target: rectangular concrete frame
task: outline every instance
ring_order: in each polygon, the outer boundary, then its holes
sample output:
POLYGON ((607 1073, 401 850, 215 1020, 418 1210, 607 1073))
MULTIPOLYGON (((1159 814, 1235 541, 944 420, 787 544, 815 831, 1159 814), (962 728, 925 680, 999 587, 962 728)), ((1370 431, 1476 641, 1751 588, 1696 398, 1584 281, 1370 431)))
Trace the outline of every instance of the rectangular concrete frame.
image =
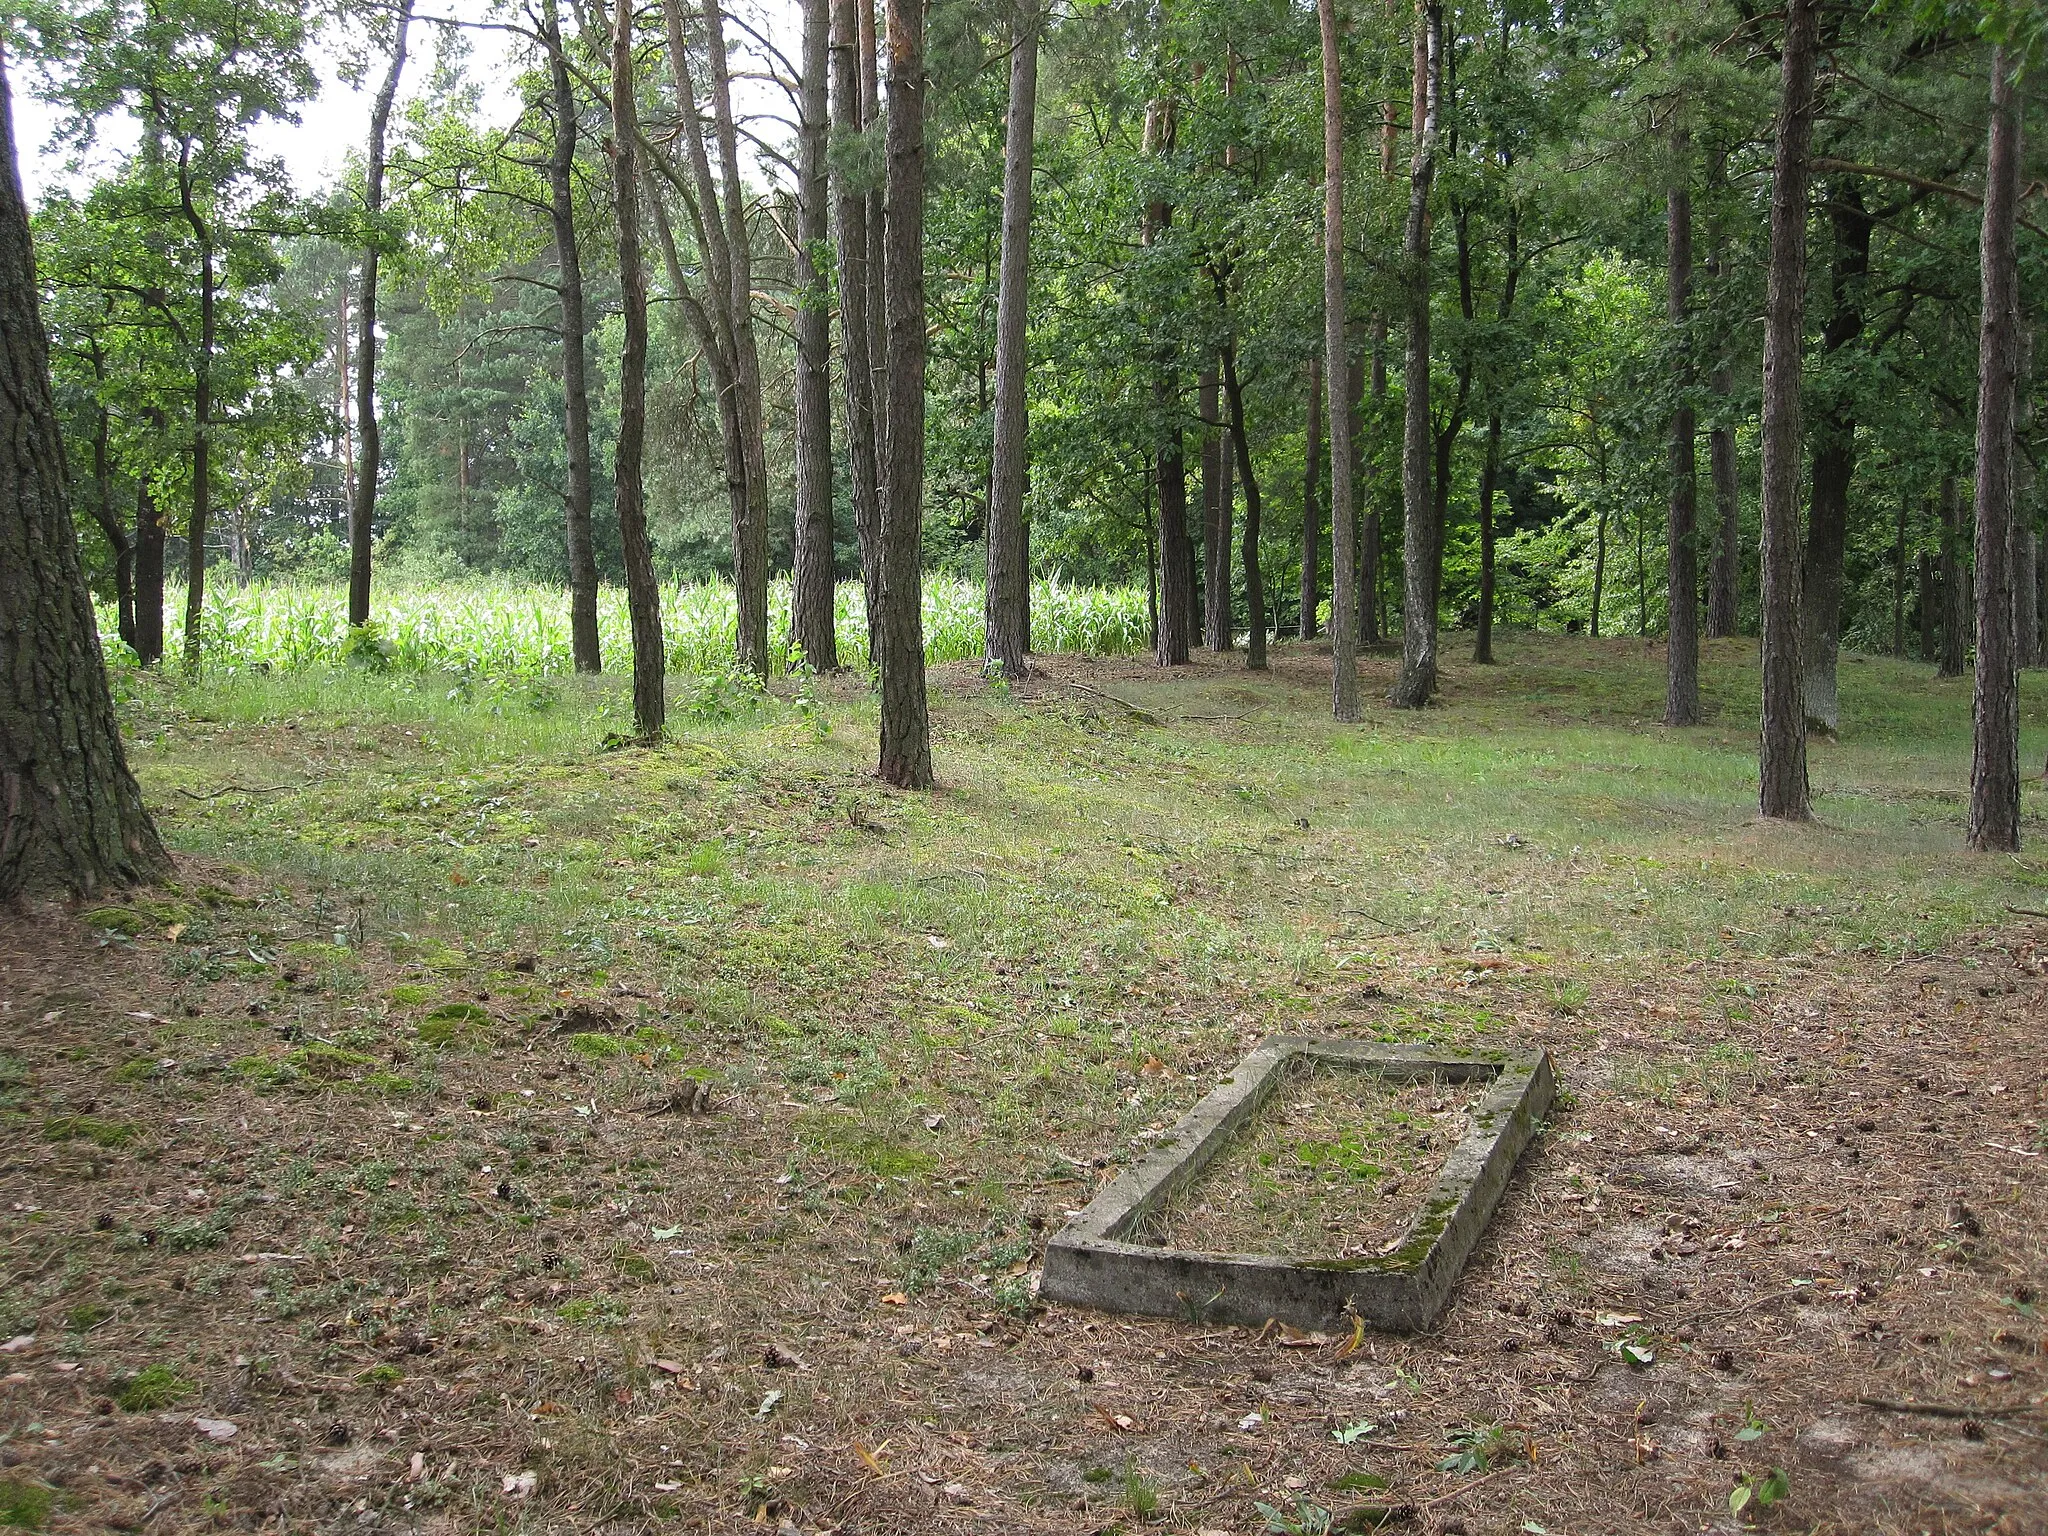
POLYGON ((1507 1186, 1517 1160, 1551 1105, 1555 1084, 1548 1054, 1480 1053, 1447 1055, 1423 1048, 1278 1035, 1262 1042, 1148 1154, 1103 1190, 1047 1246, 1040 1291, 1048 1299, 1105 1310, 1258 1326, 1271 1319, 1306 1329, 1349 1329, 1354 1314, 1370 1328, 1392 1331, 1427 1330, 1445 1310, 1458 1277, 1507 1186), (1278 1089, 1290 1059, 1301 1056, 1342 1063, 1397 1079, 1495 1080, 1473 1115, 1470 1133, 1451 1153, 1398 1248, 1386 1257, 1349 1260, 1193 1252, 1124 1241, 1143 1221, 1190 1186, 1208 1162, 1278 1089))

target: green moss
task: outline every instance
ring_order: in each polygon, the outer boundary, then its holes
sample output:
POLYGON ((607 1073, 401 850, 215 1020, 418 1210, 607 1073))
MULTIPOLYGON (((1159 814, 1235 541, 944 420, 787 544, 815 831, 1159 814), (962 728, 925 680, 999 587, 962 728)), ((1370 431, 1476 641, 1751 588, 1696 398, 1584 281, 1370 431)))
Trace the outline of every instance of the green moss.
POLYGON ((49 1487, 14 1476, 0 1478, 0 1527, 30 1531, 43 1530, 54 1505, 54 1493, 49 1487))
POLYGON ((392 987, 388 995, 393 1002, 402 1006, 417 1006, 428 1002, 434 994, 434 989, 429 985, 414 983, 402 983, 392 987))
POLYGON ((583 1032, 568 1036, 568 1045, 581 1054, 594 1059, 608 1059, 625 1053, 628 1048, 625 1042, 613 1036, 601 1033, 583 1032))
POLYGON ((125 1411, 133 1413, 155 1411, 172 1406, 192 1394, 196 1389, 195 1384, 178 1375, 171 1367, 159 1363, 146 1366, 118 1386, 112 1394, 114 1402, 125 1411))
POLYGON ((58 1143, 81 1138, 105 1149, 118 1149, 129 1145, 140 1136, 140 1128, 128 1122, 101 1119, 86 1115, 68 1115, 49 1118, 44 1122, 43 1135, 49 1141, 58 1143))
POLYGON ((439 1049, 482 1049, 491 1042, 493 1020, 485 1009, 472 1003, 452 1002, 437 1007, 423 1018, 417 1029, 417 1037, 422 1044, 439 1049))
POLYGON ((353 1078, 361 1069, 374 1066, 375 1058, 361 1052, 321 1042, 317 1042, 289 1052, 283 1061, 302 1076, 324 1082, 333 1082, 353 1078))

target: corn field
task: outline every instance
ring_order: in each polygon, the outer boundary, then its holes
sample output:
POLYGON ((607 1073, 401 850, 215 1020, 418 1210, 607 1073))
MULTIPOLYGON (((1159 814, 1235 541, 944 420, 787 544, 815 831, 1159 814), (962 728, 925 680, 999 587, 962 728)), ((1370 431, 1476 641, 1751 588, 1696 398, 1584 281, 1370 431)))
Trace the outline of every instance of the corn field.
MULTIPOLYGON (((257 581, 244 586, 223 582, 207 591, 201 654, 208 665, 289 670, 353 660, 394 669, 522 675, 564 674, 572 669, 567 591, 510 581, 377 589, 369 634, 351 638, 346 621, 346 589, 342 585, 257 581)), ((1110 655, 1138 653, 1150 646, 1147 595, 1143 587, 1091 588, 1041 580, 1032 589, 1032 638, 1035 651, 1110 655)), ((728 585, 704 583, 664 588, 662 602, 668 668, 675 672, 706 673, 731 670, 736 631, 733 595, 728 585)), ((923 613, 927 660, 937 663, 977 658, 983 654, 983 592, 978 582, 928 573, 924 579, 923 613)), ((851 581, 837 588, 835 609, 840 661, 856 668, 868 663, 864 590, 851 581)), ((620 671, 630 660, 630 630, 624 590, 606 587, 598 597, 601 644, 606 667, 620 671)), ((770 590, 770 650, 782 670, 791 664, 789 583, 782 580, 770 590)), ((165 593, 167 655, 179 654, 184 591, 172 586, 165 593)), ((113 608, 103 602, 97 618, 109 653, 133 662, 133 654, 119 641, 113 608)))

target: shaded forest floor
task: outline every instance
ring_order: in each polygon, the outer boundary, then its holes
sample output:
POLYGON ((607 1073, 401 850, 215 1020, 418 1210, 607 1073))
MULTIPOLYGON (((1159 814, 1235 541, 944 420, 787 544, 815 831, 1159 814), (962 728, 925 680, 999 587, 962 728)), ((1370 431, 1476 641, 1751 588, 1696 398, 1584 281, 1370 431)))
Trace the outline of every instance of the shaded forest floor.
MULTIPOLYGON (((2014 1533, 2048 1529, 2047 922, 2009 909, 2048 909, 2048 792, 2029 782, 2019 859, 1961 853, 1970 687, 1882 661, 1844 661, 1844 739, 1814 749, 1819 826, 1759 827, 1752 818, 1754 678, 1748 647, 1710 647, 1706 729, 1660 728, 1661 656, 1636 644, 1509 638, 1500 668, 1450 667, 1444 708, 1340 731, 1326 720, 1327 658, 1287 646, 1266 678, 1209 659, 1168 681, 1143 666, 1063 660, 1007 691, 960 667, 936 674, 937 794, 887 793, 869 776, 873 707, 852 679, 767 703, 678 680, 678 740, 659 751, 601 751, 625 704, 617 686, 317 675, 137 683, 123 703, 138 772, 181 860, 173 888, 0 928, 0 1524, 57 1531, 1262 1531, 1258 1500, 1314 1531, 1319 1510, 1423 1532, 1732 1530, 1731 1491, 1759 1490, 1742 1518, 1774 1531, 2014 1533), (1268 1031, 1549 1048, 1565 1092, 1435 1333, 1332 1341, 1042 1307, 1031 1288, 1046 1236, 1268 1031)), ((2028 677, 2025 763, 2048 752, 2048 687, 2028 677)))

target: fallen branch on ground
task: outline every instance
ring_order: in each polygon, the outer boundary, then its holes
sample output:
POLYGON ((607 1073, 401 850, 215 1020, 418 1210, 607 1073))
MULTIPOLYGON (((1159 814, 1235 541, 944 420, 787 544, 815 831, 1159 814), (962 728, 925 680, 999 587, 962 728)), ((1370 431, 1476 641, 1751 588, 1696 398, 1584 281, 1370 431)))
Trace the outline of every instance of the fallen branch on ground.
POLYGON ((1959 1419, 2012 1417, 2044 1411, 2043 1405, 2024 1404, 2004 1406, 1980 1406, 1937 1403, 1917 1403, 1862 1396, 1855 1399, 1859 1405, 1885 1412, 1959 1419))

